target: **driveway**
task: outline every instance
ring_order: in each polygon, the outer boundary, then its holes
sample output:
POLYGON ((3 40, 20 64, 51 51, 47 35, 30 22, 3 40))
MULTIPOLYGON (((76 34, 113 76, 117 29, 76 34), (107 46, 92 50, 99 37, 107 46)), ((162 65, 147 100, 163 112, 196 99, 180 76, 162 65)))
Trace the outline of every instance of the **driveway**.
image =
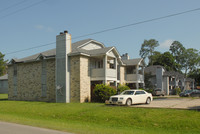
POLYGON ((198 98, 156 98, 158 99, 154 99, 149 105, 145 104, 133 105, 130 107, 137 107, 154 108, 164 108, 181 109, 195 109, 200 110, 200 99, 198 98))
POLYGON ((23 125, 16 124, 14 123, 0 122, 0 133, 3 134, 71 134, 69 133, 58 131, 47 129, 34 127, 23 125))

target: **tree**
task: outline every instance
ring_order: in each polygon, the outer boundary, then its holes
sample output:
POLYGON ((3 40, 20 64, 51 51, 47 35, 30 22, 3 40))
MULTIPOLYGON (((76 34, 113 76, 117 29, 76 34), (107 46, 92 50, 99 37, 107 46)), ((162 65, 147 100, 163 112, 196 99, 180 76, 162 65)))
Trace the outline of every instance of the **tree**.
POLYGON ((177 68, 180 72, 182 68, 184 63, 184 54, 186 49, 184 47, 179 41, 174 41, 171 45, 169 50, 174 57, 177 64, 179 64, 179 68, 177 68))
POLYGON ((198 87, 199 85, 200 87, 200 68, 194 70, 192 70, 188 73, 188 77, 195 79, 195 81, 198 87))
POLYGON ((6 55, 3 55, 0 51, 0 76, 4 75, 6 72, 6 62, 8 62, 4 60, 4 56, 6 55))
POLYGON ((159 45, 158 41, 154 40, 156 39, 151 39, 149 40, 144 40, 144 41, 141 47, 140 52, 140 56, 145 59, 147 56, 149 59, 149 61, 152 66, 152 60, 149 58, 152 57, 155 47, 158 47, 159 45))
POLYGON ((160 65, 165 67, 167 71, 177 71, 177 66, 179 65, 177 65, 173 56, 170 52, 166 52, 162 54, 154 55, 153 58, 154 60, 153 65, 160 65))
MULTIPOLYGON (((152 56, 150 56, 150 57, 152 64, 153 64, 158 61, 159 61, 161 56, 162 56, 162 53, 158 52, 159 51, 154 51, 152 56)), ((147 65, 150 66, 150 63, 147 65)))
POLYGON ((191 48, 187 49, 186 49, 184 53, 184 61, 183 68, 185 71, 185 76, 187 76, 187 72, 190 71, 196 70, 200 65, 200 55, 198 51, 198 50, 191 48))

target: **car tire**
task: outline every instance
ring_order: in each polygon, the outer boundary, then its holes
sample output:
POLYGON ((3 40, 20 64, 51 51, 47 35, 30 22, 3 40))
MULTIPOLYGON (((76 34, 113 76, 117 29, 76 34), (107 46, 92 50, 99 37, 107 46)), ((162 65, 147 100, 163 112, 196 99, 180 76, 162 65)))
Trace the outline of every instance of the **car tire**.
POLYGON ((127 99, 126 104, 127 106, 131 106, 132 104, 132 100, 131 99, 127 99))
POLYGON ((146 101, 146 104, 150 104, 151 103, 151 99, 148 97, 146 101))

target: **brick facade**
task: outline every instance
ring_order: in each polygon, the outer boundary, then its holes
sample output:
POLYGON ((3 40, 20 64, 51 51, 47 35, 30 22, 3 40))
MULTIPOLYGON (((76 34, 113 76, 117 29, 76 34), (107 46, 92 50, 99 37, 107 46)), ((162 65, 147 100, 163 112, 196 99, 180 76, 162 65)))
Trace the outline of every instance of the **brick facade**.
POLYGON ((12 65, 8 67, 8 85, 9 83, 8 92, 8 99, 11 100, 19 100, 38 101, 48 101, 55 102, 55 59, 50 59, 52 60, 46 60, 46 79, 47 83, 46 88, 46 96, 42 96, 41 73, 42 75, 42 61, 31 62, 27 63, 18 63, 17 66, 17 92, 18 93, 14 94, 14 83, 13 79, 14 71, 14 66, 12 66, 12 65))

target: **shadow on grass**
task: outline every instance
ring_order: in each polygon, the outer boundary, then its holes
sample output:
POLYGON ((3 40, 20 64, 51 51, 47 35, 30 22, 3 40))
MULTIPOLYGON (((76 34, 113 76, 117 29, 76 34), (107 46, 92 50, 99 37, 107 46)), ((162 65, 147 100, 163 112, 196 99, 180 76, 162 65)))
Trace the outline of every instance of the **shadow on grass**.
POLYGON ((6 99, 0 99, 0 101, 7 101, 9 99, 4 98, 6 99))

